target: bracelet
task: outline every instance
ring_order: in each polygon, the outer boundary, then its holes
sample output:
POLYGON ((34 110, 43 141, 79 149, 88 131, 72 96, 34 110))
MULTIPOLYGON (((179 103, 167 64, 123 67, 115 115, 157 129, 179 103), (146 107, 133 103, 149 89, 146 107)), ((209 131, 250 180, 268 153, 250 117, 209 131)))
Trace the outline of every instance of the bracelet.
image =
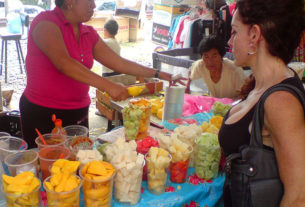
POLYGON ((158 78, 159 78, 159 74, 160 70, 156 70, 155 76, 153 77, 158 78))

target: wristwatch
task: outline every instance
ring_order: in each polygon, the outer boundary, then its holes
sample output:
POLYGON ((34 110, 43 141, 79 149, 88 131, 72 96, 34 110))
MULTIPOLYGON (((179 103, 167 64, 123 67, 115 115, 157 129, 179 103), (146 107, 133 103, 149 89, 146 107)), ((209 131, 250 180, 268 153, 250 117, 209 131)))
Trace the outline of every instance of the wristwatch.
POLYGON ((155 77, 155 78, 159 78, 159 74, 160 70, 156 70, 155 77))

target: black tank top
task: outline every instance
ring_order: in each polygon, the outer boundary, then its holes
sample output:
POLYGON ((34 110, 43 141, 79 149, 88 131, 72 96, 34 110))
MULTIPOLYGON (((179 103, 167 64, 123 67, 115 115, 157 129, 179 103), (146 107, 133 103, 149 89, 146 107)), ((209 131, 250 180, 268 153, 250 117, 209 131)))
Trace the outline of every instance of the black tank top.
MULTIPOLYGON (((220 129, 219 134, 219 142, 224 154, 227 158, 228 154, 237 153, 239 148, 243 145, 248 145, 250 141, 249 125, 251 122, 253 117, 256 104, 255 104, 251 110, 242 118, 238 121, 232 124, 225 124, 225 120, 226 121, 228 117, 229 111, 224 118, 223 123, 220 129)), ((305 93, 303 85, 299 78, 298 78, 296 73, 295 72, 295 76, 284 80, 280 83, 288 84, 292 85, 298 88, 305 93)))

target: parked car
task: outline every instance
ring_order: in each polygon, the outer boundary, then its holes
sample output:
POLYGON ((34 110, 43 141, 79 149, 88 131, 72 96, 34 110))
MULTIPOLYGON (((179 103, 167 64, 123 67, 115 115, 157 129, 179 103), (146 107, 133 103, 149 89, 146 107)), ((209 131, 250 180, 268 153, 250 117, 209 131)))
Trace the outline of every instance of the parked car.
POLYGON ((32 18, 36 16, 38 14, 43 11, 44 11, 46 10, 41 7, 34 5, 24 5, 23 8, 23 13, 27 14, 28 15, 32 18))

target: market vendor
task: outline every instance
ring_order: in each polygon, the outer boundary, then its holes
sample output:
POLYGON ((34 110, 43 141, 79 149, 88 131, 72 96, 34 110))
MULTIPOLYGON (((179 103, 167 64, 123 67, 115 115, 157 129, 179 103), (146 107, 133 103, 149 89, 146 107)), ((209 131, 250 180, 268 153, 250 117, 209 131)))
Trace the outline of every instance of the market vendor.
POLYGON ((208 89, 211 96, 219 98, 237 98, 239 90, 243 84, 245 77, 243 70, 239 67, 236 67, 232 61, 226 58, 223 58, 226 52, 224 42, 218 37, 214 35, 210 35, 201 41, 198 49, 202 59, 199 60, 193 63, 190 69, 189 74, 189 79, 187 84, 187 88, 186 92, 189 93, 191 81, 202 78, 207 86, 208 89))
POLYGON ((37 128, 43 133, 49 133, 54 126, 51 120, 52 113, 63 120, 63 126, 67 125, 80 124, 88 127, 88 111, 90 103, 90 98, 88 92, 90 86, 106 92, 115 100, 124 100, 129 96, 126 88, 116 83, 114 83, 90 71, 95 60, 112 69, 117 72, 146 77, 157 77, 164 80, 171 81, 171 74, 160 72, 150 68, 134 63, 122 58, 110 49, 99 36, 97 32, 91 26, 87 26, 83 23, 89 21, 94 12, 95 4, 93 0, 55 0, 56 6, 54 10, 43 12, 36 16, 31 24, 28 39, 26 63, 27 77, 27 84, 23 94, 20 100, 20 107, 23 137, 28 143, 30 148, 35 147, 34 140, 37 136, 34 129, 37 128))

